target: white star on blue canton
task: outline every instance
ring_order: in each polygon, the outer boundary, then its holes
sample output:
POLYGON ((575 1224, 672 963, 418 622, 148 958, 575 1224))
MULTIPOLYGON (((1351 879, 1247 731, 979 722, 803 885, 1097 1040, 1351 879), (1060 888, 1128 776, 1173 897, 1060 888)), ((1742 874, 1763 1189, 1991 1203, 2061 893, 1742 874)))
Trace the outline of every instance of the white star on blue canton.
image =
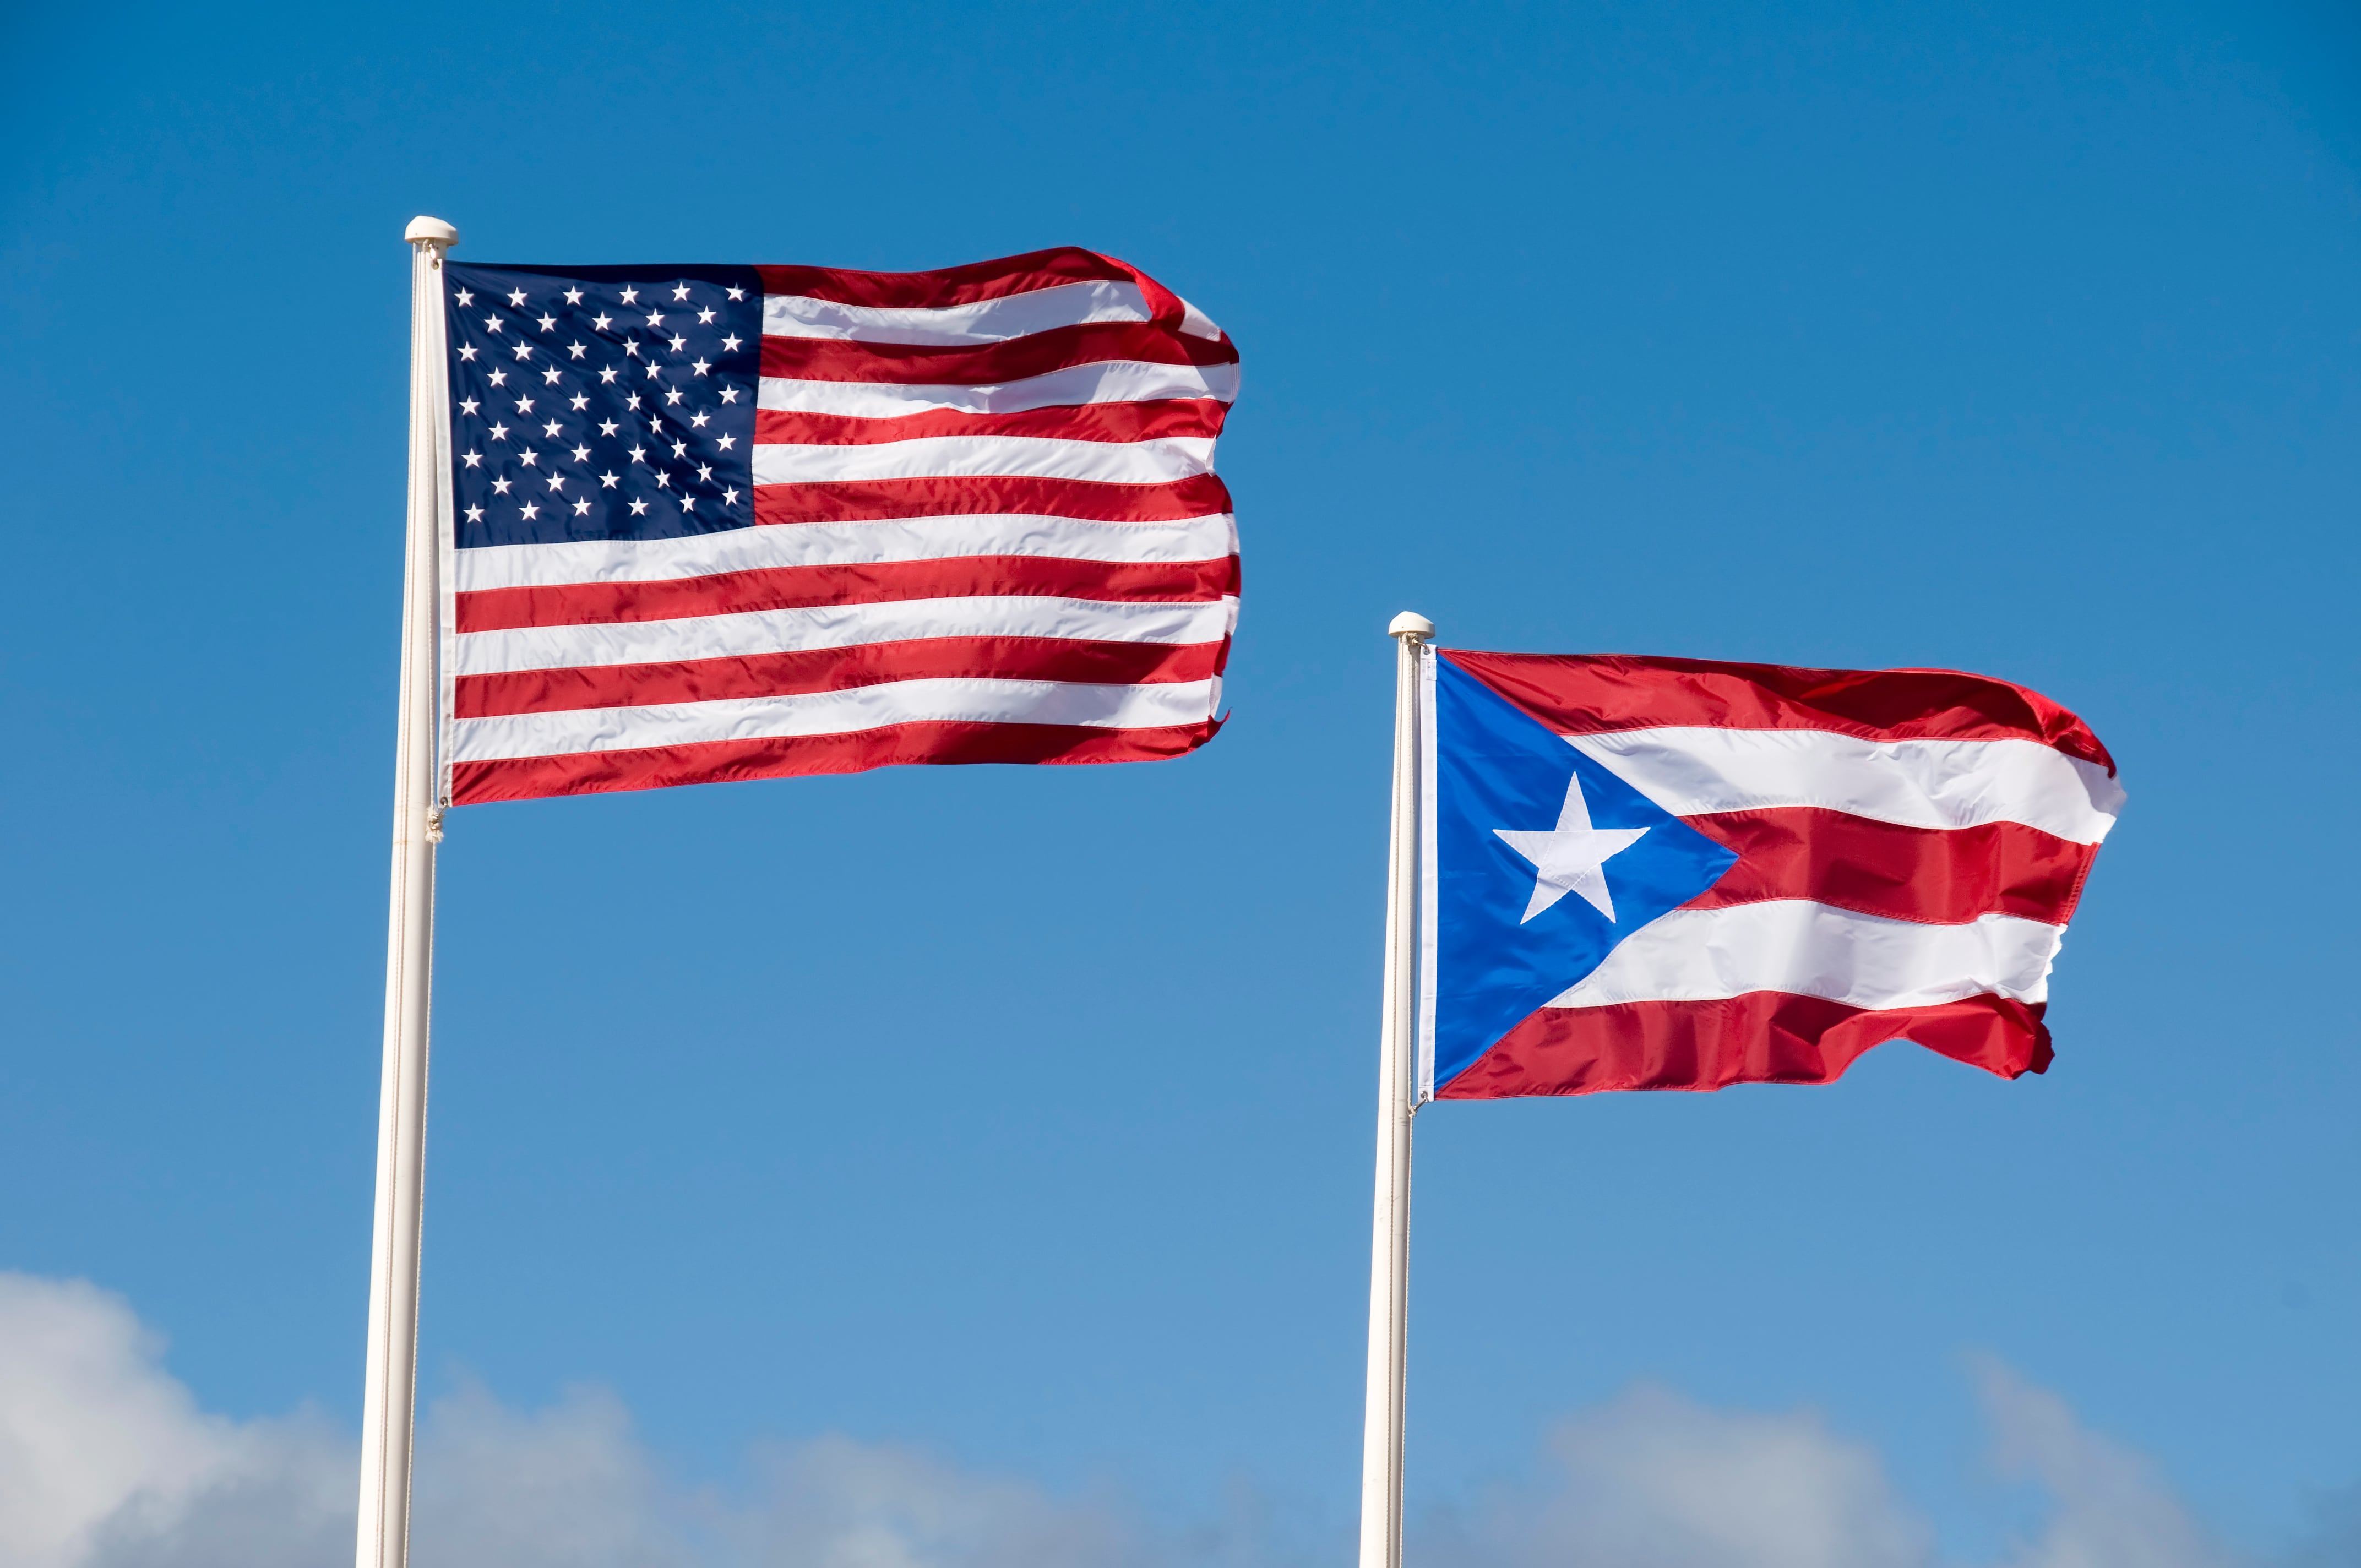
POLYGON ((1605 862, 1646 837, 1647 828, 1594 829, 1578 773, 1570 779, 1555 828, 1533 830, 1495 828, 1493 833, 1536 867, 1536 881, 1529 905, 1519 924, 1529 923, 1570 893, 1578 894, 1611 922, 1616 916, 1603 870, 1605 862))

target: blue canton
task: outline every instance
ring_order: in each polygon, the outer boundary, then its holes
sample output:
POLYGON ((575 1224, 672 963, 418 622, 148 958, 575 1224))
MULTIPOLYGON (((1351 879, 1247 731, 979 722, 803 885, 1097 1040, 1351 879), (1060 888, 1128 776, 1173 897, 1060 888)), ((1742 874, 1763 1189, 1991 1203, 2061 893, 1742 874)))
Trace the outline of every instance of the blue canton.
POLYGON ((1444 656, 1433 655, 1435 919, 1433 1084, 1439 1089, 1471 1065, 1521 1020, 1590 974, 1624 938, 1710 887, 1738 859, 1729 849, 1695 830, 1444 656), (1612 918, 1584 896, 1537 897, 1538 867, 1502 833, 1530 840, 1560 821, 1572 783, 1577 780, 1591 826, 1618 838, 1639 834, 1603 861, 1605 890, 1612 918))
POLYGON ((749 267, 590 267, 566 271, 445 264, 457 544, 460 548, 586 540, 675 538, 752 524, 752 462, 760 362, 763 293, 759 275, 749 267))

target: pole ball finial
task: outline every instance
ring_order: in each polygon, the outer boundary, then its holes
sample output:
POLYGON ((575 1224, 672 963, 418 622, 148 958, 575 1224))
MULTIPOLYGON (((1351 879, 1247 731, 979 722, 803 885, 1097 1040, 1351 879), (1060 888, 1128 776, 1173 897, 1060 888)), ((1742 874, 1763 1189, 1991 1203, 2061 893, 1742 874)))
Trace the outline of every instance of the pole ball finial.
POLYGON ((456 243, 459 234, 455 226, 439 219, 422 214, 412 219, 405 228, 405 242, 414 245, 424 243, 448 247, 456 243))
POLYGON ((1388 636, 1399 638, 1412 638, 1423 641, 1432 638, 1435 630, 1434 623, 1426 618, 1414 612, 1405 611, 1394 617, 1388 628, 1388 636))

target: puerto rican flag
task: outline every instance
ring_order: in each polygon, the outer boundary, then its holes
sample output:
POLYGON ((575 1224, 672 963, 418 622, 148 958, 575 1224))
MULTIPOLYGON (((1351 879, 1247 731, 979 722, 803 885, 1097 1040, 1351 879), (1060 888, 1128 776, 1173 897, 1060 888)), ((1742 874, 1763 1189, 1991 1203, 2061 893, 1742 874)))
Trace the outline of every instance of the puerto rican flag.
POLYGON ((2035 692, 2002 681, 1943 671, 1850 672, 1629 656, 1542 656, 1422 649, 1422 1098, 1469 1099, 1833 1080, 1869 1047, 1901 1037, 2006 1077, 2044 1070, 2053 1053, 2043 1018, 2052 965, 2097 851, 2125 801, 2111 756, 2083 720, 2035 692))
POLYGON ((443 802, 446 805, 919 763, 1116 762, 1177 757, 1213 735, 1240 588, 1235 524, 1213 452, 1238 383, 1237 350, 1212 320, 1136 268, 1086 249, 1064 248, 928 272, 878 273, 791 266, 445 266, 448 414, 443 543, 443 802))

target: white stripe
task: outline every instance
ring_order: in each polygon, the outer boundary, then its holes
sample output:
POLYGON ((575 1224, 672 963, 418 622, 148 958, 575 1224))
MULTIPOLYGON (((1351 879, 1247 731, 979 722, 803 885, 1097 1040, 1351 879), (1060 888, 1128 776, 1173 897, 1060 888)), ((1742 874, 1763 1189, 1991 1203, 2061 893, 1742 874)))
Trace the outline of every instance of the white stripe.
POLYGON ((950 307, 912 308, 865 307, 797 295, 764 296, 763 334, 776 337, 819 338, 918 345, 951 345, 1000 342, 1047 330, 1093 323, 1149 321, 1153 317, 1142 292, 1135 283, 1090 280, 1056 285, 999 298, 950 307))
POLYGON ((1878 741, 1823 731, 1668 727, 1645 729, 1567 735, 1565 740, 1678 817, 1784 806, 1817 806, 1908 827, 1952 828, 2012 820, 2079 843, 2097 844, 2112 828, 2125 796, 2103 768, 2028 740, 1914 740, 1878 741))
POLYGON ((1212 341, 1219 341, 1223 332, 1210 317, 1184 298, 1176 295, 1183 308, 1184 318, 1180 330, 1184 333, 1212 341))
POLYGON ((758 408, 869 418, 892 418, 939 410, 980 413, 1015 413, 1037 409, 1111 402, 1198 399, 1234 402, 1240 384, 1237 364, 1202 366, 1112 360, 1060 368, 1034 377, 997 384, 911 384, 762 378, 758 389, 758 408))
POLYGON ((1872 916, 1807 901, 1789 900, 1668 913, 1620 942, 1591 975, 1547 1004, 1555 1007, 1593 1007, 1636 1002, 1719 1000, 1758 992, 1794 992, 1870 1009, 1938 1004, 1987 992, 2029 1003, 2046 1000, 2048 976, 2064 928, 2004 915, 1989 915, 1964 925, 1929 925, 1872 916))
POLYGON ((755 486, 804 482, 873 480, 940 477, 1027 476, 1124 484, 1165 483, 1209 472, 1215 446, 1213 438, 1180 437, 1115 443, 1013 436, 942 436, 867 444, 758 444, 752 448, 752 476, 755 486))
POLYGON ((517 629, 465 633, 456 639, 456 673, 460 675, 668 662, 844 647, 928 638, 999 636, 1183 645, 1216 642, 1233 630, 1238 604, 1235 597, 1209 602, 1116 602, 1027 596, 977 596, 743 612, 660 620, 517 629))
POLYGON ((453 758, 460 762, 752 739, 849 733, 907 721, 1013 722, 1122 729, 1194 724, 1209 718, 1218 699, 1219 681, 1126 685, 1013 680, 944 678, 895 682, 845 690, 780 696, 459 719, 454 724, 453 758))
POLYGON ((871 521, 744 527, 675 539, 588 541, 489 546, 456 551, 457 592, 601 582, 675 580, 716 574, 773 568, 998 555, 1130 563, 1215 561, 1238 553, 1234 516, 1219 513, 1174 522, 1115 523, 1021 514, 950 516, 871 521))

